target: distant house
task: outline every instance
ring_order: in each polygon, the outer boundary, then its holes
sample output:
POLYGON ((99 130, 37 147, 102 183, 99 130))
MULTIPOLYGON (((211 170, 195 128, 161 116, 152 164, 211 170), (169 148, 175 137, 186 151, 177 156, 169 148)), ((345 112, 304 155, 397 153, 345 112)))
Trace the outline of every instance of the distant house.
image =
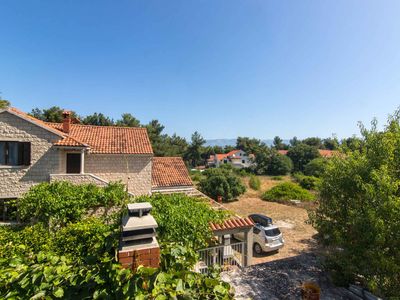
POLYGON ((253 156, 251 155, 247 155, 245 151, 239 150, 233 150, 228 153, 211 155, 207 161, 207 165, 210 167, 218 167, 224 164, 229 164, 236 168, 242 168, 249 167, 253 164, 252 160, 253 156))
MULTIPOLYGON (((320 149, 318 150, 320 155, 325 158, 329 158, 337 154, 339 152, 335 150, 328 150, 320 149)), ((278 154, 279 153, 283 155, 287 155, 288 151, 289 150, 278 150, 278 154)))

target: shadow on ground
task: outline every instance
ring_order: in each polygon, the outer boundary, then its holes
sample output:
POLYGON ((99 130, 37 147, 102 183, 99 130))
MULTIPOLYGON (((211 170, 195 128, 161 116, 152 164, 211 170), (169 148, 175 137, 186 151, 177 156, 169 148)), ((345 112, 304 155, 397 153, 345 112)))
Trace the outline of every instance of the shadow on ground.
POLYGON ((301 287, 304 282, 312 281, 321 287, 321 299, 345 299, 340 290, 333 285, 326 274, 322 269, 317 256, 311 253, 304 253, 293 257, 255 265, 242 269, 238 269, 222 274, 224 280, 230 282, 235 289, 237 299, 252 299, 256 300, 263 299, 301 299, 301 287))

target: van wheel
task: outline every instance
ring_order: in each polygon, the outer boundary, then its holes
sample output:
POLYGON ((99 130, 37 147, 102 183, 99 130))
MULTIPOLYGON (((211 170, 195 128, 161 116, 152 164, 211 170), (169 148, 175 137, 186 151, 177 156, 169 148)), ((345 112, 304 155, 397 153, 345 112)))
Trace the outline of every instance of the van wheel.
POLYGON ((253 248, 255 253, 259 255, 263 253, 262 247, 257 243, 254 243, 253 248))

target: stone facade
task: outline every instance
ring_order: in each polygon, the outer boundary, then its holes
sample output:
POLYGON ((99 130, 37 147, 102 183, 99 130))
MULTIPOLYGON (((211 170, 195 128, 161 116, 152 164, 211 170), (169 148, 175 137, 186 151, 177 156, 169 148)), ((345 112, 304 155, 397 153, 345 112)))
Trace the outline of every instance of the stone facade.
POLYGON ((93 174, 107 181, 121 181, 125 184, 128 184, 128 191, 135 195, 151 194, 152 182, 152 155, 120 155, 115 154, 111 155, 103 154, 87 154, 85 157, 85 165, 84 163, 85 173, 93 174))
POLYGON ((0 198, 6 198, 19 197, 28 190, 33 185, 45 181, 49 181, 49 174, 60 172, 60 152, 52 146, 53 143, 60 139, 59 136, 49 131, 7 112, 0 113, 0 141, 8 141, 31 142, 31 166, 0 166, 0 198))
POLYGON ((94 184, 102 187, 107 186, 108 182, 91 174, 51 174, 50 176, 50 180, 51 182, 56 181, 68 181, 74 184, 94 184))
POLYGON ((31 166, 0 166, 0 198, 16 198, 22 196, 33 185, 42 182, 50 181, 50 175, 52 175, 52 180, 66 180, 76 183, 92 183, 103 185, 108 181, 122 181, 123 184, 128 184, 128 189, 131 194, 136 195, 151 194, 151 185, 152 159, 153 155, 148 155, 131 154, 127 155, 113 154, 95 154, 85 153, 84 162, 84 172, 89 174, 66 174, 66 154, 68 151, 57 148, 53 144, 61 138, 58 135, 7 112, 2 112, 0 115, 0 141, 8 141, 31 142, 31 166))

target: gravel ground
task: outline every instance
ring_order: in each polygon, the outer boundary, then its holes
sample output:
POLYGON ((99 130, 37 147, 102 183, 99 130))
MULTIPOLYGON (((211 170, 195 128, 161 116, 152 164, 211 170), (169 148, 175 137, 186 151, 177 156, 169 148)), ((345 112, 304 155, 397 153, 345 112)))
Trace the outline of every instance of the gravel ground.
MULTIPOLYGON (((311 225, 307 224, 308 216, 306 209, 296 206, 264 201, 260 199, 260 192, 250 189, 237 201, 223 204, 226 208, 242 216, 246 216, 252 213, 262 213, 272 218, 275 224, 279 225, 285 240, 285 246, 276 253, 264 254, 253 258, 253 266, 241 270, 237 269, 223 274, 223 279, 231 283, 235 289, 237 299, 301 299, 301 285, 307 281, 316 282, 321 288, 321 299, 345 299, 339 288, 334 287, 329 281, 326 274, 321 269, 318 256, 319 250, 318 245, 314 237, 317 232, 311 225)), ((261 190, 264 191, 279 183, 266 177, 261 177, 261 190)))

